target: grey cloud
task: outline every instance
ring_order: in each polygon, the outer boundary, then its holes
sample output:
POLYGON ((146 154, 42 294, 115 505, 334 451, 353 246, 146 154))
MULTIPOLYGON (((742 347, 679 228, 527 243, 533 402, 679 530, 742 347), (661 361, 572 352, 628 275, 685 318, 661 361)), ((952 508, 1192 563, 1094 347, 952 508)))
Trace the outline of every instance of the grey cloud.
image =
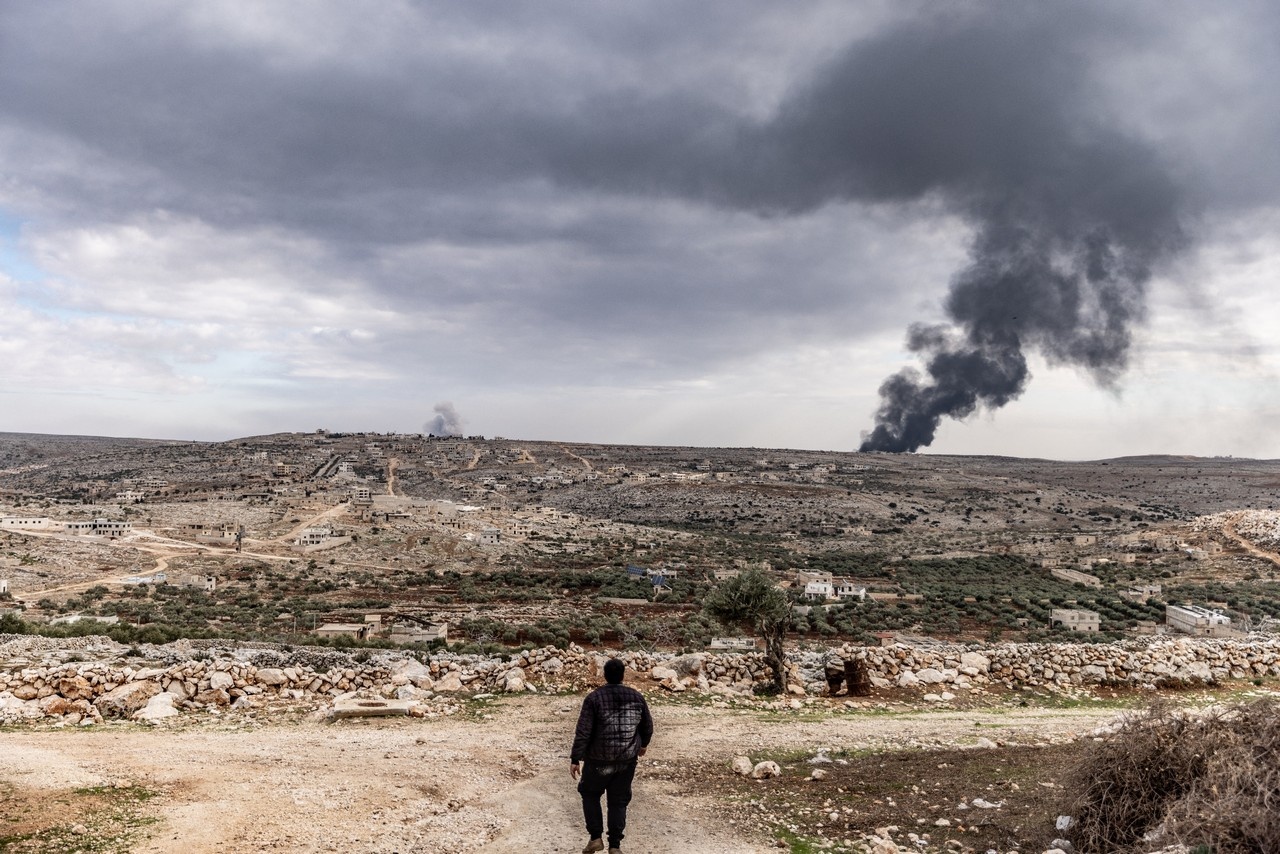
MULTIPOLYGON (((295 231, 328 247, 327 265, 367 284, 363 298, 472 325, 468 349, 492 356, 492 370, 528 370, 532 361, 572 363, 584 347, 601 351, 601 370, 684 369, 796 340, 858 337, 898 321, 920 294, 938 293, 951 273, 920 257, 927 241, 915 236, 896 255, 878 247, 913 222, 949 211, 973 228, 972 263, 959 266, 944 306, 954 328, 911 337, 928 364, 971 363, 1009 389, 962 398, 945 410, 957 414, 1014 398, 1027 378, 1021 355, 1030 347, 1112 383, 1123 369, 1151 270, 1181 245, 1185 217, 1214 196, 1190 177, 1206 158, 1237 174, 1256 158, 1208 156, 1203 130, 1177 108, 1213 89, 1214 62, 1149 106, 1140 87, 1109 75, 1135 55, 1148 59, 1135 80, 1154 80, 1180 60, 1161 53, 1191 44, 1198 13, 1185 4, 1186 25, 1162 15, 1164 4, 798 4, 781 14, 770 4, 520 5, 477 3, 311 4, 287 44, 243 32, 235 6, 45 3, 7 8, 0 22, 1 194, 63 224, 123 221, 156 210, 174 211, 229 231, 266 225, 295 231), (735 246, 733 231, 758 231, 758 239, 735 246), (781 83, 752 81, 761 66, 781 83)), ((1275 134, 1256 97, 1239 96, 1239 128, 1275 134)), ((1223 7, 1236 23, 1264 15, 1263 6, 1242 2, 1223 7)), ((957 235, 951 232, 941 255, 951 260, 957 235)))

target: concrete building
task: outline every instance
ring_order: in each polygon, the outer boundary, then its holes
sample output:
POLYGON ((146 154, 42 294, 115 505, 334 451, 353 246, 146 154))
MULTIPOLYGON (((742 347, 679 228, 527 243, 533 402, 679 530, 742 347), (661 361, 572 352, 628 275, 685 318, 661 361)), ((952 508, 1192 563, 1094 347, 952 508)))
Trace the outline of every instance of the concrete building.
POLYGON ((836 598, 843 599, 847 599, 856 598, 860 600, 865 600, 866 596, 866 590, 865 586, 858 585, 847 579, 836 579, 834 586, 834 594, 836 598))
POLYGON ((389 637, 392 642, 400 644, 419 643, 429 643, 437 641, 448 643, 448 622, 433 623, 425 625, 409 622, 400 622, 391 625, 389 637))
POLYGON ((1141 585, 1131 585, 1125 590, 1118 594, 1123 598, 1132 601, 1145 603, 1152 598, 1159 597, 1162 592, 1162 586, 1159 584, 1145 584, 1141 585))
POLYGON ((197 575, 184 576, 177 584, 182 587, 200 589, 206 592, 215 592, 217 583, 216 577, 211 575, 197 575))
POLYGON ((481 545, 499 545, 501 538, 499 529, 495 527, 487 527, 482 529, 478 536, 478 540, 481 545))
POLYGON ((1102 588, 1102 582, 1097 576, 1076 570, 1059 567, 1051 567, 1050 574, 1054 577, 1070 583, 1076 583, 1095 588, 1102 588))
POLYGON ((743 637, 718 637, 711 640, 709 648, 713 650, 720 650, 743 651, 748 652, 755 651, 758 647, 758 639, 751 637, 741 636, 743 637))
POLYGON ((93 526, 93 533, 98 536, 103 536, 114 539, 122 536, 128 533, 132 528, 132 523, 127 521, 120 521, 110 520, 103 518, 94 519, 93 526))
POLYGON ((1100 628, 1100 617, 1098 613, 1082 609, 1051 609, 1050 614, 1050 627, 1061 627, 1076 632, 1097 632, 1100 628))
POLYGON ((54 527, 54 523, 47 517, 0 517, 0 529, 13 531, 36 530, 48 530, 54 527))
POLYGON ((835 594, 833 582, 829 581, 823 581, 816 580, 806 582, 804 590, 805 596, 816 599, 824 599, 833 598, 835 594))
POLYGON ((329 549, 351 542, 351 536, 345 535, 330 527, 319 526, 306 528, 294 542, 292 546, 293 551, 306 554, 329 549))
POLYGON ((99 518, 90 521, 74 521, 62 523, 62 527, 66 533, 77 535, 92 535, 103 536, 114 539, 124 535, 132 529, 132 523, 127 521, 118 521, 99 518))
POLYGON ((1175 632, 1201 636, 1224 636, 1231 634, 1231 619, 1219 611, 1195 605, 1166 605, 1166 625, 1175 632))
POLYGON ((315 636, 332 638, 341 637, 348 637, 359 640, 366 639, 369 627, 364 623, 325 623, 314 630, 315 636))

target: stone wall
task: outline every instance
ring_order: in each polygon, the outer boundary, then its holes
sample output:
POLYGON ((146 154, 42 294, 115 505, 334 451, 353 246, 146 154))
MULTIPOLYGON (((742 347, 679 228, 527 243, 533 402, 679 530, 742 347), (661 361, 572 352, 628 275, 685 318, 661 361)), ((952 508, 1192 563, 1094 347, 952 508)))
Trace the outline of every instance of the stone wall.
MULTIPOLYGON (((65 722, 87 725, 111 717, 151 719, 187 710, 252 707, 264 701, 325 702, 354 693, 418 702, 425 714, 448 713, 453 707, 444 699, 466 694, 579 690, 599 681, 608 654, 578 648, 528 650, 502 657, 437 653, 422 662, 399 651, 343 651, 316 649, 194 647, 190 642, 144 649, 150 666, 135 666, 122 658, 122 648, 103 638, 81 648, 98 660, 73 661, 57 639, 25 639, 19 635, 12 643, 28 643, 26 656, 0 655, 0 722, 58 716, 65 722)), ((1056 689, 1103 684, 1148 685, 1198 683, 1280 676, 1280 640, 1179 639, 1109 644, 1005 644, 997 646, 865 647, 844 646, 834 650, 801 650, 792 654, 788 681, 793 694, 818 693, 824 689, 823 664, 832 653, 865 660, 873 685, 883 690, 935 686, 963 690, 982 685, 1029 686, 1056 689)), ((681 655, 621 651, 635 684, 670 690, 749 695, 757 683, 769 682, 771 674, 762 653, 700 653, 681 655)), ((0 653, 14 649, 0 636, 0 653)))

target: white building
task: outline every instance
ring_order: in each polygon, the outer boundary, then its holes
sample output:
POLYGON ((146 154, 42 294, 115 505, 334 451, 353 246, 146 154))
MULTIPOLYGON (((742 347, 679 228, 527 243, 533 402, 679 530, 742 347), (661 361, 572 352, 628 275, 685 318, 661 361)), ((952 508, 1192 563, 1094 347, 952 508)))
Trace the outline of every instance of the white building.
POLYGON ((837 579, 834 584, 834 595, 838 598, 843 599, 856 598, 860 600, 865 600, 866 594, 866 590, 865 586, 857 585, 851 581, 846 579, 837 579))
POLYGON ((1219 611, 1199 606, 1189 605, 1166 605, 1166 625, 1173 630, 1181 633, 1204 636, 1219 636, 1231 634, 1231 619, 1219 611))
POLYGON ((110 538, 118 538, 129 532, 132 528, 132 523, 127 521, 120 521, 110 520, 103 518, 98 518, 93 521, 93 534, 100 536, 104 536, 110 538))
POLYGON ((835 594, 834 586, 831 581, 825 581, 815 580, 806 582, 804 590, 805 595, 810 598, 821 599, 833 598, 835 594))
POLYGON ((0 529, 17 531, 30 530, 47 530, 54 526, 50 519, 46 517, 0 517, 0 529))

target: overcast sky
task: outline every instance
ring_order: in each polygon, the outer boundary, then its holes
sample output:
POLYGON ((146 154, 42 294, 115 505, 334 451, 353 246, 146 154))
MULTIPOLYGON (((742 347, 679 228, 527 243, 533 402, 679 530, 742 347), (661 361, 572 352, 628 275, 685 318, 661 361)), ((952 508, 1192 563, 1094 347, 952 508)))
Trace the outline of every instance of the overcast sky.
POLYGON ((928 451, 1083 459, 1151 452, 1280 457, 1280 306, 1273 297, 1280 264, 1280 8, 1272 2, 751 2, 257 2, 45 1, 0 7, 0 430, 210 439, 298 429, 420 431, 450 401, 467 433, 591 442, 855 449, 875 424, 884 379, 972 346, 1022 367, 1011 393, 989 391, 951 407, 928 451), (908 329, 936 329, 908 348, 908 329))

